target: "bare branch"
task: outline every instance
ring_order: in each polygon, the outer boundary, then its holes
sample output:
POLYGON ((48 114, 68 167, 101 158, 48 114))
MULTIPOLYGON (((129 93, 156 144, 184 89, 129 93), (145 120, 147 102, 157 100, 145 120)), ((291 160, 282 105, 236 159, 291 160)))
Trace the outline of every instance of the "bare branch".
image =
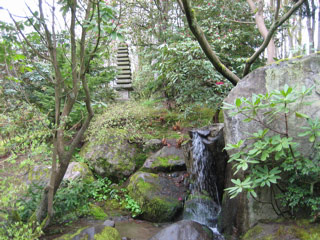
POLYGON ((279 12, 281 3, 281 0, 277 0, 277 4, 275 14, 274 20, 277 20, 279 16, 279 12))
POLYGON ((257 51, 248 59, 247 59, 245 67, 243 72, 243 76, 245 76, 249 73, 251 66, 253 63, 260 55, 265 49, 268 45, 273 35, 279 26, 281 26, 285 21, 289 19, 294 12, 302 5, 305 0, 299 0, 291 9, 278 20, 275 21, 270 28, 269 32, 264 41, 257 51))
POLYGON ((194 11, 191 7, 191 5, 190 0, 182 0, 182 1, 184 8, 186 17, 190 28, 192 32, 197 39, 202 49, 209 60, 218 72, 222 74, 225 77, 235 86, 240 79, 221 62, 219 58, 216 54, 212 49, 202 30, 198 24, 195 15, 194 11))
POLYGON ((36 49, 34 47, 30 42, 22 31, 19 25, 14 18, 12 14, 8 11, 8 13, 10 17, 14 23, 16 27, 16 28, 26 43, 38 57, 39 57, 50 62, 51 62, 51 59, 47 57, 42 54, 36 49))

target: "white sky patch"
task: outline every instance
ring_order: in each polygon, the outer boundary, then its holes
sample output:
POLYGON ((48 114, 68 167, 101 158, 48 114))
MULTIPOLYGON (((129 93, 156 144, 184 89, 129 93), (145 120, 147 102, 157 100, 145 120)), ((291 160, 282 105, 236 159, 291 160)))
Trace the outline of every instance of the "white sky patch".
POLYGON ((24 18, 18 18, 20 17, 24 17, 29 16, 31 15, 26 5, 27 4, 31 9, 35 10, 38 2, 37 0, 0 0, 0 5, 3 9, 0 10, 0 21, 11 22, 12 22, 6 10, 8 10, 14 15, 17 20, 21 20, 24 18))

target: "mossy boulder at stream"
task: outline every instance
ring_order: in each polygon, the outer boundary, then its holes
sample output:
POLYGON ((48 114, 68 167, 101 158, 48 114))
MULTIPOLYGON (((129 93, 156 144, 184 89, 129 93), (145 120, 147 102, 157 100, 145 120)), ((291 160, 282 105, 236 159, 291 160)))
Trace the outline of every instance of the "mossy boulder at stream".
POLYGON ((169 172, 182 170, 186 170, 186 166, 185 163, 183 150, 181 148, 171 147, 165 146, 154 154, 149 157, 145 162, 142 169, 152 172, 156 173, 159 172, 169 172))
POLYGON ((102 224, 103 225, 99 225, 91 227, 86 227, 78 229, 76 232, 72 233, 65 234, 62 236, 58 238, 55 239, 60 240, 121 240, 120 234, 119 234, 118 230, 113 227, 109 226, 106 226, 102 224))
POLYGON ((169 178, 164 175, 142 172, 137 172, 130 178, 130 182, 128 186, 129 193, 132 198, 137 201, 140 206, 142 210, 142 217, 146 220, 154 222, 164 222, 173 220, 177 213, 181 210, 183 206, 182 201, 184 199, 186 192, 186 188, 182 185, 177 184, 174 180, 169 178))

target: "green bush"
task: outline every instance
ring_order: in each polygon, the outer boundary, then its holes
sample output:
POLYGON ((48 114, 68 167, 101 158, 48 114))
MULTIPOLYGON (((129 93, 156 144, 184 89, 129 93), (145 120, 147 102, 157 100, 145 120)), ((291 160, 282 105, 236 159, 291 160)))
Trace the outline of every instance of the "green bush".
POLYGON ((302 208, 310 210, 314 214, 318 214, 320 205, 320 163, 320 143, 319 139, 320 135, 320 123, 319 119, 313 119, 302 113, 298 112, 297 106, 302 108, 305 103, 304 98, 311 93, 312 88, 308 89, 304 87, 300 90, 294 89, 285 85, 282 90, 264 94, 253 95, 251 99, 243 98, 236 99, 234 105, 226 104, 223 109, 234 110, 233 115, 241 114, 245 117, 244 122, 255 121, 265 128, 253 134, 249 139, 241 140, 236 144, 228 144, 225 149, 237 151, 230 156, 229 162, 234 162, 235 174, 240 171, 244 171, 244 179, 231 179, 235 186, 226 189, 232 198, 236 196, 241 192, 246 191, 254 197, 256 197, 255 189, 265 187, 272 187, 277 186, 281 193, 277 196, 281 201, 284 207, 289 207, 293 216, 302 208), (305 119, 305 123, 297 137, 290 136, 288 119, 292 117, 305 119), (310 142, 311 148, 306 156, 300 152, 298 142, 303 139, 310 142), (277 119, 283 119, 282 123, 284 131, 278 130, 282 127, 272 127, 272 123, 277 119), (264 120, 261 119, 261 114, 264 114, 264 120), (248 145, 248 141, 254 142, 248 145))

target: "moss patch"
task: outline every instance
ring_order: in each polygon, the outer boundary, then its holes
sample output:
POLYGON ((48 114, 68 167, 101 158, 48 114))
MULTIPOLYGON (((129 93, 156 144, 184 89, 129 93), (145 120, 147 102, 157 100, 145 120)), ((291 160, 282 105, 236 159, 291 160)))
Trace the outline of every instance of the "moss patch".
MULTIPOLYGON (((71 240, 78 235, 84 230, 87 228, 85 227, 78 229, 75 233, 71 233, 65 234, 62 236, 56 239, 59 240, 71 240)), ((80 239, 78 240, 88 240, 89 238, 89 237, 87 234, 80 239)))
POLYGON ((96 234, 94 237, 94 240, 121 240, 121 237, 119 233, 115 228, 109 227, 105 227, 100 234, 96 234))
POLYGON ((89 215, 93 216, 95 219, 99 220, 103 220, 107 218, 108 216, 101 207, 98 206, 93 204, 90 204, 89 215))
POLYGON ((250 240, 257 239, 254 237, 256 237, 261 233, 263 232, 263 228, 259 225, 256 226, 248 231, 243 237, 242 240, 250 240))

